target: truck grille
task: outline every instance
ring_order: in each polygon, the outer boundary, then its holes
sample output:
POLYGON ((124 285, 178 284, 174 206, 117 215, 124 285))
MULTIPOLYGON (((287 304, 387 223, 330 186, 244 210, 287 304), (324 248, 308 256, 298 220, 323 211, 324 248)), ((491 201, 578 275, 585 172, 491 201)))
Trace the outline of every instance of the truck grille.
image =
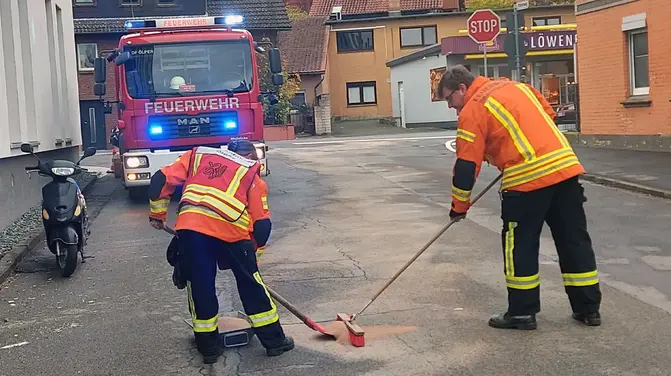
POLYGON ((224 112, 208 113, 195 116, 185 115, 160 115, 150 116, 148 122, 148 129, 149 135, 152 140, 158 140, 188 138, 236 135, 239 131, 239 126, 237 112, 233 111, 224 112))

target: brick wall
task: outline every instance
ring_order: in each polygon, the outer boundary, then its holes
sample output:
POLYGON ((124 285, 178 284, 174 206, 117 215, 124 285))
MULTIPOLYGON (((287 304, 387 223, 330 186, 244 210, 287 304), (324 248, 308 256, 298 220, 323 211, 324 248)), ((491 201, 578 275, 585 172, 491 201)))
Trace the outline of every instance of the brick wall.
POLYGON ((671 53, 671 45, 667 43, 668 37, 668 15, 671 10, 671 2, 667 0, 641 0, 592 12, 577 15, 578 33, 577 53, 579 86, 581 102, 581 132, 585 134, 624 135, 671 135, 671 66, 668 62, 668 57, 671 53), (650 91, 648 99, 652 101, 651 106, 639 107, 626 107, 621 103, 631 96, 629 76, 629 58, 627 34, 621 31, 622 17, 645 12, 647 15, 650 91))
MULTIPOLYGON (((99 55, 103 50, 110 50, 118 47, 120 35, 116 34, 81 34, 75 36, 76 43, 97 43, 99 55)), ((93 89, 95 82, 93 71, 78 71, 78 81, 80 101, 89 100, 98 100, 99 98, 93 94, 93 89)), ((115 72, 115 63, 108 64, 107 67, 106 95, 102 98, 109 101, 116 101, 115 72)), ((117 125, 118 117, 117 106, 113 105, 112 113, 105 115, 106 135, 106 142, 109 142, 109 136, 113 127, 117 125)), ((112 146, 108 144, 108 149, 112 146)))
POLYGON ((331 133, 331 110, 329 94, 320 94, 318 101, 314 108, 314 112, 315 130, 316 135, 323 135, 331 133))

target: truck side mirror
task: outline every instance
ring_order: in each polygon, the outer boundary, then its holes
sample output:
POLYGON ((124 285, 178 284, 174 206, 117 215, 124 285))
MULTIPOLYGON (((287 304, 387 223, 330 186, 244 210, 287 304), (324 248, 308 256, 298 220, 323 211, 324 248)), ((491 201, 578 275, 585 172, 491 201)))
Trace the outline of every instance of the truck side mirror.
POLYGON ((103 83, 95 83, 94 86, 94 95, 97 96, 101 97, 106 95, 106 85, 103 83))
POLYGON ((131 56, 130 52, 122 52, 114 60, 116 65, 118 66, 126 64, 130 59, 131 61, 131 56))
POLYGON ((94 70, 95 82, 98 83, 105 83, 106 81, 106 61, 103 57, 99 57, 94 59, 94 70))
POLYGON ((269 50, 269 61, 270 69, 271 73, 276 74, 281 73, 282 71, 282 67, 280 51, 278 48, 273 48, 269 50))
POLYGON ((284 84, 284 77, 280 74, 276 73, 272 75, 272 81, 273 85, 278 86, 280 86, 284 84))

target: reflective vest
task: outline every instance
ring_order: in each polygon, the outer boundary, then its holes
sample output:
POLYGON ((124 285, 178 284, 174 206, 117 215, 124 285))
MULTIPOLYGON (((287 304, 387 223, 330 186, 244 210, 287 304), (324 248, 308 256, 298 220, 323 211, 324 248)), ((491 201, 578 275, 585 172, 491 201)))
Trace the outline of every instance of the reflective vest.
POLYGON ((457 212, 463 212, 468 209, 474 181, 478 174, 483 160, 490 162, 503 172, 501 190, 532 191, 556 184, 572 177, 585 173, 569 142, 554 123, 555 112, 543 96, 534 88, 526 84, 513 81, 493 80, 478 76, 467 91, 464 106, 459 114, 457 137, 457 160, 452 192, 453 206, 457 212))
POLYGON ((247 211, 248 201, 247 195, 259 167, 257 161, 250 160, 228 150, 205 147, 198 147, 191 156, 190 168, 188 172, 179 206, 179 215, 187 213, 199 214, 216 219, 221 219, 247 231, 251 228, 251 220, 247 211))

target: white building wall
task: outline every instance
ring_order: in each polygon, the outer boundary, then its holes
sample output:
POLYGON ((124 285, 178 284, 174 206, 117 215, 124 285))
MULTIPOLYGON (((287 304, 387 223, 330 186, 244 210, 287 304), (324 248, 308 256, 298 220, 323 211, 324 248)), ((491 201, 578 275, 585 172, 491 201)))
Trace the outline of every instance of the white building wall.
POLYGON ((0 159, 22 154, 20 148, 21 143, 30 142, 36 145, 35 151, 41 152, 81 145, 78 93, 72 6, 72 0, 0 0, 0 152, 0 159))
POLYGON ((406 122, 410 127, 414 124, 427 125, 431 123, 441 123, 456 122, 457 118, 457 114, 455 110, 448 108, 446 101, 431 102, 431 93, 430 70, 446 66, 446 57, 443 55, 422 58, 396 66, 391 68, 391 85, 392 95, 393 115, 396 119, 400 117, 399 104, 398 83, 403 82, 405 102, 405 118, 406 122))

